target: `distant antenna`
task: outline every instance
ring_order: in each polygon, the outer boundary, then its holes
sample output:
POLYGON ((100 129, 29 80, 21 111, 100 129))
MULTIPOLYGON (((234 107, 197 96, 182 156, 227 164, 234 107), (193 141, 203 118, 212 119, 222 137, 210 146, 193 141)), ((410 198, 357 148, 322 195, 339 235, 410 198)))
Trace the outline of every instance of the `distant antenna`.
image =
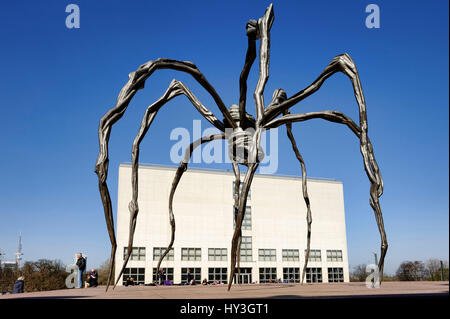
POLYGON ((23 255, 22 250, 21 237, 21 233, 20 232, 19 237, 18 248, 16 254, 15 253, 16 259, 16 263, 18 267, 22 258, 23 255))

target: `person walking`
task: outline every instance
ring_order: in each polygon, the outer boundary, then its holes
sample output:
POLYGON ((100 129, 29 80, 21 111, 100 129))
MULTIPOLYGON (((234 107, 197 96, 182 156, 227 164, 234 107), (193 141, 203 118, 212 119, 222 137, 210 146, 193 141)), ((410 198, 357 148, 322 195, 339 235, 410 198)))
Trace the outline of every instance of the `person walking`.
POLYGON ((77 256, 77 260, 76 264, 78 268, 78 288, 82 288, 83 286, 83 274, 86 268, 86 261, 84 257, 83 257, 81 253, 78 253, 77 256))
POLYGON ((188 269, 187 274, 187 284, 189 285, 193 284, 191 283, 192 279, 192 275, 190 269, 188 269))
POLYGON ((13 289, 13 294, 18 293, 23 293, 24 291, 24 277, 22 276, 20 276, 15 283, 13 289))

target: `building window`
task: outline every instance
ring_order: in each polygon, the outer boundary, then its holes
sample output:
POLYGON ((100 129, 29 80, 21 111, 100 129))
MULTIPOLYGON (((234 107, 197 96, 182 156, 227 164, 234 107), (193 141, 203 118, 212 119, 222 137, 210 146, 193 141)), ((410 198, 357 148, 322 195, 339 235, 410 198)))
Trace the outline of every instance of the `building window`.
POLYGON ((343 269, 344 268, 328 268, 328 282, 344 282, 343 269))
POLYGON ((227 261, 227 249, 225 248, 209 248, 208 251, 208 260, 211 261, 227 261))
MULTIPOLYGON (((246 230, 251 230, 252 228, 252 224, 251 219, 252 221, 251 214, 251 208, 250 206, 246 206, 246 209, 243 221, 242 222, 241 229, 246 230)), ((234 207, 233 210, 233 228, 235 227, 236 223, 236 222, 234 214, 234 207)))
POLYGON ((322 269, 320 268, 307 268, 306 273, 306 282, 309 283, 321 283, 322 281, 322 269))
POLYGON ((244 262, 247 261, 252 261, 252 237, 250 236, 242 236, 242 239, 240 251, 240 261, 244 262))
MULTIPOLYGON (((234 199, 235 185, 235 181, 233 181, 232 190, 232 196, 234 199)), ((251 187, 248 192, 247 199, 248 200, 252 199, 251 198, 251 187)), ((239 188, 239 194, 241 194, 243 185, 243 184, 241 181, 239 188)))
POLYGON ((201 268, 182 268, 181 277, 181 283, 183 284, 187 284, 188 270, 190 270, 192 280, 193 278, 197 284, 201 282, 201 268))
MULTIPOLYGON (((132 247, 132 251, 130 256, 130 260, 145 260, 145 247, 132 247)), ((124 247, 124 261, 127 255, 128 247, 124 247)))
MULTIPOLYGON (((173 284, 174 278, 174 268, 165 268, 161 267, 160 270, 162 269, 164 270, 165 280, 168 280, 172 282, 173 284)), ((156 272, 157 268, 153 268, 153 282, 156 282, 157 280, 156 272)))
POLYGON ((282 252, 282 260, 285 261, 299 261, 299 250, 297 249, 283 249, 282 252))
POLYGON ((298 268, 283 268, 283 280, 287 281, 288 282, 292 282, 299 283, 300 281, 300 269, 298 268))
POLYGON ((327 261, 343 262, 342 254, 342 250, 327 250, 327 261))
POLYGON ((276 250, 274 249, 259 249, 258 252, 259 257, 259 261, 276 261, 276 250))
MULTIPOLYGON (((167 248, 163 247, 154 247, 153 250, 153 260, 155 261, 159 261, 160 258, 167 248)), ((166 261, 173 261, 174 259, 174 250, 172 247, 171 249, 164 259, 166 261)))
POLYGON ((122 282, 125 285, 128 279, 136 285, 143 284, 145 284, 145 268, 125 268, 123 273, 122 282))
POLYGON ((259 279, 260 283, 263 283, 276 282, 277 276, 276 268, 259 268, 259 279))
POLYGON ((182 248, 182 256, 181 260, 197 261, 201 261, 201 248, 182 248))
POLYGON ((251 208, 250 206, 246 206, 246 210, 242 224, 242 229, 245 230, 250 230, 252 229, 252 225, 251 220, 252 220, 251 215, 251 208))
POLYGON ((215 281, 226 284, 227 282, 227 268, 208 268, 208 281, 211 283, 215 282, 215 281))
MULTIPOLYGON (((310 250, 309 258, 308 261, 311 262, 321 262, 321 250, 310 250)), ((305 251, 305 257, 306 255, 306 249, 305 251)))

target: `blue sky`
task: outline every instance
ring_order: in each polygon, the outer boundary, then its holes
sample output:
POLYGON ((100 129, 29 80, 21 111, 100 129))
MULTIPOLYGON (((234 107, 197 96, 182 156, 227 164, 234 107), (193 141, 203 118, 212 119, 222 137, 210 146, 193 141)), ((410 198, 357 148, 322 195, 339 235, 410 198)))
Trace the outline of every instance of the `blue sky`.
MULTIPOLYGON (((93 170, 98 151, 97 129, 99 120, 114 103, 130 72, 146 61, 162 57, 193 61, 216 88, 226 105, 238 102, 238 82, 246 51, 245 25, 248 20, 261 17, 269 1, 76 1, 81 10, 81 28, 68 30, 65 25, 67 1, 2 1, 0 5, 0 65, 3 75, 0 79, 0 249, 11 260, 16 249, 18 232, 22 231, 25 260, 42 258, 59 259, 68 264, 77 250, 87 252, 92 266, 97 266, 108 257, 110 246, 97 186, 97 178, 93 170)), ((448 169, 449 159, 449 84, 448 1, 376 1, 381 10, 380 29, 365 28, 365 8, 369 1, 274 1, 275 19, 272 29, 270 77, 264 94, 267 102, 275 89, 282 86, 290 96, 312 82, 334 56, 346 52, 350 54, 358 67, 367 103, 370 136, 385 183, 385 192, 381 201, 390 246, 386 262, 386 271, 393 274, 402 260, 448 259, 449 243, 448 169)), ((379 252, 379 235, 369 202, 369 183, 363 169, 358 140, 345 128, 336 124, 317 120, 294 125, 294 133, 306 162, 309 176, 338 179, 344 183, 344 189, 350 266, 373 262, 372 252, 379 252)), ((220 113, 209 96, 189 76, 171 71, 158 71, 146 84, 146 88, 136 95, 123 119, 115 125, 111 134, 109 183, 115 210, 117 195, 118 163, 130 161, 131 146, 145 108, 161 95, 173 78, 183 81, 216 115, 220 113)), ((146 163, 171 164, 169 151, 174 142, 169 140, 170 132, 175 127, 192 128, 192 119, 201 119, 185 98, 181 97, 161 111, 141 149, 141 160, 146 163)), ((350 81, 339 73, 328 80, 319 92, 292 108, 292 112, 339 110, 357 120, 358 112, 350 81)), ((279 166, 277 174, 298 175, 300 171, 283 128, 279 130, 279 166)), ((255 63, 249 78, 248 111, 254 113, 252 93, 256 83, 258 67, 255 63)), ((230 169, 225 164, 191 166, 230 169)), ((202 121, 203 128, 210 127, 206 121, 202 121)))

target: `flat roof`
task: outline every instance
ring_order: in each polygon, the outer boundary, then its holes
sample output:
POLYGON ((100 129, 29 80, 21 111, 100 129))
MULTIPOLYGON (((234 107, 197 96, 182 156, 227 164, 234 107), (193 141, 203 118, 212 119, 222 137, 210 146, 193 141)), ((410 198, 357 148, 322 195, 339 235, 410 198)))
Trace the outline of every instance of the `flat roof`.
MULTIPOLYGON (((188 171, 194 171, 202 173, 208 173, 224 175, 230 175, 234 176, 234 173, 230 170, 215 169, 209 168, 188 167, 188 171)), ((139 168, 143 168, 165 170, 175 171, 179 167, 174 165, 151 164, 145 163, 140 163, 139 168)), ((260 174, 256 173, 254 177, 263 178, 286 179, 297 180, 301 180, 301 175, 297 176, 292 175, 272 174, 260 174)), ((315 178, 307 177, 308 182, 309 181, 321 182, 342 184, 342 182, 334 179, 326 178, 315 178)), ((119 167, 131 167, 131 163, 120 163, 119 167)))

